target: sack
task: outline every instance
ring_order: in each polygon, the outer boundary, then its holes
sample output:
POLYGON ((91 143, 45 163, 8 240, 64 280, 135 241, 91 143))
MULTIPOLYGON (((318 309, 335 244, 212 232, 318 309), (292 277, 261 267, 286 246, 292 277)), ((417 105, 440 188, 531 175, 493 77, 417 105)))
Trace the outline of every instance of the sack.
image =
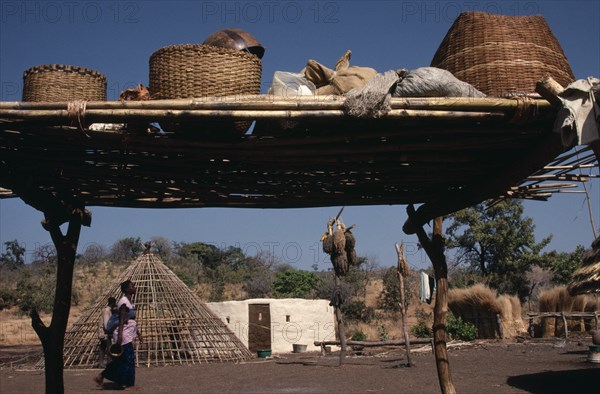
POLYGON ((272 94, 277 96, 281 96, 285 98, 295 98, 299 96, 307 96, 314 95, 316 88, 314 84, 306 79, 303 74, 280 71, 275 71, 272 84, 268 91, 268 94, 272 94))
POLYGON ((336 63, 335 71, 330 69, 311 59, 308 62, 304 72, 306 79, 314 83, 317 87, 316 94, 321 95, 341 95, 348 92, 353 89, 362 87, 378 73, 373 68, 353 66, 348 66, 352 53, 349 49, 336 63))
POLYGON ((401 79, 397 84, 393 97, 485 97, 487 96, 471 85, 458 79, 449 71, 433 67, 423 67, 410 71, 402 70, 399 74, 401 79))

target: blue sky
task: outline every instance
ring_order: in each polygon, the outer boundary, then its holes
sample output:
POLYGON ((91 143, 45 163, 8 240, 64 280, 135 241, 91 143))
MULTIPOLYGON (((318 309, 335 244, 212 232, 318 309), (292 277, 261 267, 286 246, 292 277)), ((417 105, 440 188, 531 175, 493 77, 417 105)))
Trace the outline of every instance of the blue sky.
MULTIPOLYGON (((0 8, 0 101, 20 101, 23 71, 35 65, 55 63, 77 65, 97 70, 108 76, 108 99, 116 99, 120 91, 139 83, 148 84, 148 59, 153 52, 166 45, 202 42, 211 32, 228 27, 240 27, 254 34, 266 48, 263 64, 262 92, 266 92, 275 71, 300 71, 310 58, 332 67, 345 50, 352 49, 351 64, 372 67, 380 71, 428 66, 438 46, 457 15, 463 11, 483 11, 513 15, 543 14, 561 44, 577 79, 600 75, 600 6, 598 1, 371 1, 1 1, 0 8)), ((118 239, 130 236, 146 239, 160 235, 176 242, 204 241, 221 246, 236 245, 250 254, 266 250, 304 270, 316 263, 321 270, 331 266, 318 243, 328 217, 335 214, 340 207, 305 209, 137 209, 89 207, 93 214, 92 227, 82 229, 79 251, 97 244, 109 246, 118 239)), ((343 218, 347 224, 356 224, 357 253, 376 257, 381 265, 395 265, 394 242, 405 241, 409 263, 420 268, 429 266, 425 254, 416 249, 416 237, 406 235, 400 230, 406 218, 405 206, 375 206, 371 207, 345 207, 343 218)), ((588 248, 593 238, 586 202, 582 194, 560 194, 545 202, 526 203, 525 215, 535 219, 537 240, 553 233, 553 241, 548 249, 571 251, 580 244, 588 248)), ((31 253, 37 246, 51 243, 50 238, 40 225, 42 214, 17 199, 0 200, 0 244, 16 238, 31 253)), ((595 227, 600 226, 600 185, 598 180, 589 183, 595 227)))

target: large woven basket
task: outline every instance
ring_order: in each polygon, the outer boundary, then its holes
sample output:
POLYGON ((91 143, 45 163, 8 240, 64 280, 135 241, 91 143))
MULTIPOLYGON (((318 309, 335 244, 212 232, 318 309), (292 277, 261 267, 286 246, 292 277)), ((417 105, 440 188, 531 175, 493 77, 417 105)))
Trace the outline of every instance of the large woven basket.
POLYGON ((473 85, 481 91, 491 96, 503 96, 515 94, 534 94, 536 82, 549 75, 565 87, 575 79, 565 55, 558 41, 542 16, 510 16, 491 14, 480 12, 464 12, 459 15, 441 43, 432 61, 431 66, 448 70, 458 78, 473 85))
POLYGON ((262 66, 261 59, 248 52, 206 45, 185 44, 165 47, 153 53, 150 58, 150 91, 153 97, 164 99, 217 97, 260 93, 262 66))
MULTIPOLYGON (((162 48, 152 54, 150 58, 150 91, 153 98, 162 99, 199 98, 247 95, 260 93, 262 62, 258 57, 248 52, 215 46, 191 44, 182 44, 162 48)), ((162 122, 161 127, 167 131, 192 133, 203 138, 222 137, 244 134, 251 125, 251 121, 232 121, 226 120, 199 122, 162 122)))
POLYGON ((48 64, 33 67, 25 71, 23 77, 24 81, 23 94, 23 101, 38 102, 57 102, 77 100, 100 101, 106 101, 106 91, 107 85, 105 76, 97 71, 77 66, 54 64, 48 64))

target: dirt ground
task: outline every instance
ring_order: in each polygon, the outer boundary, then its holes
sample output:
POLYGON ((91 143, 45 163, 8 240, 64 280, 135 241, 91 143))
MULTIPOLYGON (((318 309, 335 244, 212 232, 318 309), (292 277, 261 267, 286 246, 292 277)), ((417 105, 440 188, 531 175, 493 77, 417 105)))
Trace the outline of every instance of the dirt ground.
MULTIPOLYGON (((189 366, 139 367, 136 371, 136 382, 143 393, 279 393, 440 393, 433 353, 429 345, 412 354, 413 367, 407 368, 405 353, 399 348, 369 350, 361 354, 350 354, 342 367, 338 366, 339 354, 323 355, 317 353, 281 354, 268 359, 256 359, 249 362, 236 364, 206 364, 189 366)), ((449 343, 449 360, 453 381, 458 393, 581 393, 594 392, 599 386, 600 364, 587 362, 589 338, 577 340, 528 340, 519 342, 480 341, 473 343, 449 343)), ((0 347, 0 393, 40 393, 44 391, 44 372, 30 369, 40 347, 0 347)), ((107 384, 103 390, 95 386, 92 378, 99 370, 65 370, 64 375, 66 393, 95 393, 116 391, 107 384)))

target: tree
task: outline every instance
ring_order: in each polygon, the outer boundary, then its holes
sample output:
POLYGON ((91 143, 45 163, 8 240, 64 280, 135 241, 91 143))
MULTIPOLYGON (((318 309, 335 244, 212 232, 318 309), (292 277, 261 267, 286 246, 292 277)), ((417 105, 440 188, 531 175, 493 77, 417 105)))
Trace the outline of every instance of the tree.
POLYGON ((53 245, 49 244, 44 244, 46 245, 41 245, 36 247, 33 254, 33 260, 31 264, 32 266, 41 265, 51 265, 55 266, 57 261, 57 253, 56 249, 53 245))
POLYGON ((152 246, 152 252, 156 254, 163 261, 168 259, 171 255, 173 249, 171 243, 167 238, 160 236, 155 236, 150 239, 152 246))
POLYGON ((275 292, 275 297, 280 298, 309 298, 320 280, 318 276, 312 272, 301 270, 286 270, 276 274, 273 284, 273 288, 275 292))
POLYGON ((571 281, 574 271, 579 268, 585 249, 583 245, 578 245, 573 252, 558 252, 554 251, 544 254, 544 260, 541 264, 542 267, 551 271, 552 275, 551 281, 555 284, 560 285, 566 285, 571 281))
POLYGON ((26 251, 25 247, 21 246, 16 239, 11 241, 7 241, 4 243, 6 251, 0 255, 0 268, 11 270, 16 270, 24 266, 25 262, 24 256, 26 251))
POLYGON ((502 293, 517 294, 523 301, 529 292, 529 287, 526 274, 533 264, 543 264, 544 256, 540 255, 541 250, 551 241, 551 235, 539 242, 535 242, 535 226, 531 218, 523 217, 524 208, 520 202, 509 200, 487 208, 482 204, 462 210, 448 217, 451 221, 446 231, 446 245, 448 249, 454 249, 456 253, 455 257, 458 265, 464 265, 472 268, 482 274, 486 279, 488 285, 502 293))
POLYGON ((144 247, 140 238, 138 237, 128 237, 117 240, 119 241, 115 242, 111 248, 110 256, 113 261, 118 262, 129 261, 134 259, 138 257, 143 251, 144 247))
POLYGON ((400 284, 396 267, 391 267, 386 270, 383 276, 383 288, 378 300, 378 307, 388 312, 398 312, 400 309, 399 302, 400 304, 400 284))
POLYGON ((103 244, 93 243, 87 245, 83 251, 78 257, 78 262, 85 264, 96 264, 100 262, 105 258, 107 254, 106 249, 103 244))

